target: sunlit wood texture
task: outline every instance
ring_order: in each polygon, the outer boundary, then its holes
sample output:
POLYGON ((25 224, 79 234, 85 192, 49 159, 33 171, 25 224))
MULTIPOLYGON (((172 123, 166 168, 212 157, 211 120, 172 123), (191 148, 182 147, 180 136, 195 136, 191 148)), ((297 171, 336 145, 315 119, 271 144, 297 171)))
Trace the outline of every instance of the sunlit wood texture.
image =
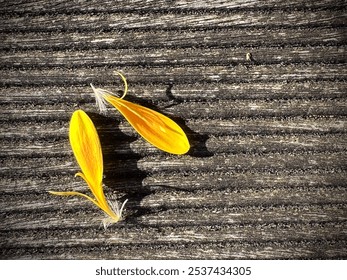
POLYGON ((115 259, 185 259, 190 258, 213 259, 284 259, 293 258, 334 259, 347 257, 346 126, 346 1, 253 1, 96 1, 32 1, 2 0, 0 6, 0 120, 1 124, 0 257, 4 259, 115 259), (68 142, 68 123, 72 112, 79 108, 87 111, 95 124, 101 139, 104 156, 106 193, 122 201, 129 198, 124 221, 104 231, 100 226, 100 210, 81 198, 62 198, 49 195, 47 191, 88 190, 83 181, 73 177, 78 168, 68 142), (112 108, 106 118, 97 113, 89 83, 121 94, 122 82, 113 74, 114 69, 123 72, 129 83, 128 100, 157 110, 171 117, 182 126, 191 141, 192 147, 188 155, 174 156, 159 151, 140 138, 118 112, 112 108))

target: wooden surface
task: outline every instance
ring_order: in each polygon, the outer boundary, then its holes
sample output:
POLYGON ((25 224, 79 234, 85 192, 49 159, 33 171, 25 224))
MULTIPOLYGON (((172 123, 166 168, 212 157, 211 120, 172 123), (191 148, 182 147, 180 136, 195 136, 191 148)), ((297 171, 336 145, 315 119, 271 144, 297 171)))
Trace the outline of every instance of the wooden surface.
POLYGON ((2 0, 0 4, 0 147, 1 174, 0 193, 0 258, 5 259, 300 259, 338 259, 347 257, 346 126, 347 105, 346 100, 346 1, 254 1, 182 1, 66 1, 30 1, 2 0), (86 184, 72 175, 79 170, 68 143, 68 123, 72 112, 79 108, 87 111, 95 123, 101 139, 104 156, 106 193, 122 201, 127 198, 125 220, 105 230, 99 225, 103 214, 89 202, 79 198, 56 197, 48 194, 48 190, 68 190, 87 191, 86 184), (176 120, 188 134, 192 147, 188 155, 174 156, 157 150, 140 138, 117 111, 110 109, 107 117, 97 114, 89 83, 120 93, 123 87, 119 79, 112 74, 114 70, 122 70, 129 82, 128 100, 156 109, 176 120), (247 52, 252 54, 252 60, 245 59, 247 52))

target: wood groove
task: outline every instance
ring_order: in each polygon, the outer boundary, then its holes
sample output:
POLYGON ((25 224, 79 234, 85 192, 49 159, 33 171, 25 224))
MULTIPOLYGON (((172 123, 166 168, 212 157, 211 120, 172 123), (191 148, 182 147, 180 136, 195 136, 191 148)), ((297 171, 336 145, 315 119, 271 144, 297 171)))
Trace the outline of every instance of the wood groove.
POLYGON ((332 259, 339 258, 344 259, 347 254, 345 250, 340 249, 345 248, 346 242, 339 240, 321 240, 307 242, 300 240, 285 242, 279 240, 270 242, 269 241, 261 243, 259 242, 254 243, 250 242, 221 242, 210 244, 199 244, 192 243, 180 246, 160 245, 152 245, 150 250, 147 249, 143 254, 140 246, 131 245, 127 246, 100 246, 63 248, 61 249, 46 247, 47 254, 41 251, 38 252, 37 248, 27 248, 3 250, 3 255, 5 259, 19 258, 20 259, 33 259, 34 252, 38 258, 59 259, 98 259, 103 257, 103 251, 107 251, 112 259, 139 259, 140 255, 142 260, 151 258, 158 259, 192 259, 209 259, 205 254, 206 251, 219 256, 215 259, 225 259, 229 258, 236 259, 276 259, 280 258, 289 259, 332 259), (195 253, 193 256, 185 252, 192 249, 195 253), (119 255, 119 251, 123 252, 122 256, 119 255), (294 250, 290 249, 293 247, 297 248, 294 250), (220 252, 223 247, 222 254, 220 252))
MULTIPOLYGON (((245 153, 249 154, 254 153, 259 153, 263 154, 280 151, 291 152, 301 152, 305 151, 318 152, 342 152, 347 150, 346 134, 336 134, 334 143, 331 143, 331 135, 304 134, 306 135, 294 134, 292 135, 267 135, 260 137, 246 135, 242 136, 232 136, 210 137, 206 139, 205 145, 209 152, 216 154, 219 153, 245 153)), ((46 138, 42 140, 38 139, 20 139, 17 141, 13 138, 5 140, 1 140, 2 150, 0 153, 0 157, 25 157, 23 158, 44 156, 45 157, 55 157, 70 156, 73 154, 69 150, 67 138, 57 139, 50 141, 46 138)), ((159 154, 160 152, 140 139, 136 139, 130 143, 124 139, 123 141, 119 141, 119 145, 115 148, 108 144, 103 144, 103 154, 109 154, 116 153, 120 155, 125 155, 133 153, 140 156, 159 154)), ((100 133, 101 140, 106 136, 100 133)))
MULTIPOLYGON (((176 190, 180 191, 209 190, 237 190, 250 189, 250 190, 279 188, 285 186, 289 189, 305 188, 339 188, 344 187, 347 177, 346 170, 313 170, 304 172, 301 170, 284 170, 273 173, 264 171, 259 172, 253 171, 244 172, 240 171, 236 172, 210 171, 205 172, 201 171, 197 172, 184 174, 184 181, 179 180, 180 174, 176 171, 159 174, 149 174, 144 178, 136 178, 134 175, 131 180, 117 175, 117 179, 113 180, 108 171, 106 173, 105 184, 109 187, 108 191, 115 191, 124 193, 134 193, 149 192, 161 190, 176 190), (232 187, 229 182, 233 182, 232 187)), ((68 174, 64 173, 53 175, 47 174, 43 177, 36 174, 31 174, 27 176, 21 176, 16 178, 3 176, 0 181, 3 186, 0 193, 5 197, 5 195, 34 195, 41 194, 53 189, 62 190, 69 188, 79 191, 86 191, 86 186, 80 181, 73 178, 74 172, 68 174)), ((78 170, 76 165, 74 173, 78 170)))
POLYGON ((272 1, 261 2, 252 0, 242 1, 225 1, 219 0, 212 3, 201 1, 176 1, 175 5, 166 1, 139 1, 130 1, 117 5, 112 1, 104 1, 103 5, 99 5, 97 1, 81 1, 77 4, 73 2, 64 0, 54 1, 54 5, 50 5, 50 2, 38 1, 33 2, 29 1, 2 1, 7 3, 2 6, 0 12, 5 13, 11 12, 17 15, 46 14, 52 13, 55 14, 79 14, 117 12, 125 13, 130 11, 145 12, 192 12, 235 11, 264 10, 269 11, 280 10, 284 12, 294 10, 311 10, 318 9, 331 10, 340 9, 345 6, 345 1, 327 0, 322 0, 311 2, 306 2, 294 0, 286 1, 272 1))
MULTIPOLYGON (((345 92, 346 82, 311 82, 289 82, 285 83, 277 82, 223 83, 210 83, 204 82, 200 83, 188 84, 184 83, 166 84, 146 84, 132 83, 129 87, 129 92, 127 98, 143 98, 142 102, 146 100, 154 105, 165 107, 166 103, 173 102, 179 103, 183 100, 188 101, 198 101, 233 100, 245 101, 258 100, 278 101, 281 100, 304 100, 306 101, 327 99, 332 100, 346 98, 345 92)), ((0 106, 7 105, 11 106, 32 104, 39 105, 50 105, 63 103, 69 105, 73 103, 81 104, 94 102, 89 85, 81 86, 50 86, 39 85, 35 86, 30 86, 8 87, 0 88, 0 106)), ((99 86, 116 92, 120 85, 116 78, 113 84, 97 84, 99 86)))
MULTIPOLYGON (((218 66, 225 65, 238 65, 246 62, 246 51, 242 48, 231 49, 227 48, 193 49, 185 48, 177 50, 168 50, 164 48, 152 50, 144 49, 145 54, 139 54, 132 50, 123 50, 111 49, 95 51, 85 51, 82 56, 79 52, 34 51, 28 52, 19 51, 14 53, 3 54, 0 66, 0 69, 20 69, 24 70, 33 69, 48 69, 61 67, 70 69, 71 68, 76 69, 89 66, 98 67, 116 66, 122 67, 147 65, 147 67, 162 66, 197 66, 206 64, 218 66)), ((282 65, 289 64, 299 64, 303 63, 307 65, 311 63, 316 64, 324 63, 328 65, 346 62, 346 57, 344 53, 344 48, 340 47, 314 47, 310 49, 297 47, 283 53, 283 51, 277 48, 260 48, 252 49, 253 62, 248 64, 250 68, 253 65, 275 65, 279 63, 282 65)))
POLYGON ((145 32, 127 32, 125 38, 123 33, 99 32, 65 33, 53 32, 45 34, 33 32, 19 33, 14 36, 1 35, 0 50, 51 50, 66 50, 77 49, 81 50, 114 48, 121 49, 129 49, 129 41, 132 41, 131 48, 136 49, 151 48, 202 47, 251 47, 264 46, 271 47, 300 46, 304 47, 313 46, 344 46, 346 42, 345 34, 338 28, 329 28, 325 27, 313 29, 299 29, 289 27, 286 29, 280 29, 272 30, 249 28, 245 30, 235 30, 231 29, 223 30, 189 31, 169 31, 164 33, 159 31, 145 32), (312 33, 308 38, 307 32, 312 33), (284 44, 283 38, 287 39, 284 44))
MULTIPOLYGON (((286 211, 304 211, 308 208, 314 209, 318 208, 327 215, 340 209, 340 215, 333 217, 341 221, 347 219, 344 214, 347 205, 346 200, 345 186, 326 187, 301 187, 289 188, 280 186, 275 188, 261 189, 222 189, 218 190, 200 189, 189 191, 180 191, 176 189, 174 194, 168 189, 150 194, 146 194, 141 202, 136 201, 134 194, 126 194, 125 189, 117 194, 118 199, 124 200, 123 197, 127 196, 134 199, 129 201, 128 208, 129 223, 132 224, 132 216, 134 212, 144 209, 148 212, 142 219, 153 220, 153 226, 161 224, 178 226, 185 223, 198 225, 203 220, 205 224, 212 220, 214 224, 241 223, 246 223, 245 217, 239 217, 244 211, 253 222, 259 219, 251 216, 254 211, 272 211, 277 213, 258 214, 270 216, 264 221, 277 217, 278 221, 283 221, 286 211), (234 218, 230 220, 220 221, 229 214, 234 218), (249 198, 249 193, 256 193, 256 197, 249 198), (303 192, 307 195, 302 196, 303 192)), ((30 214, 35 215, 45 215, 50 216, 52 212, 62 212, 60 205, 64 204, 64 215, 83 217, 84 213, 102 217, 102 213, 85 200, 80 198, 61 198, 49 195, 46 191, 42 193, 24 193, 2 194, 0 203, 7 220, 16 219, 8 215, 21 216, 30 214), (27 200, 27 204, 23 205, 23 199, 27 200), (7 205, 8 198, 13 202, 7 205)), ((292 214, 286 219, 294 221, 306 218, 292 214)), ((86 193, 86 185, 73 188, 86 193)), ((115 196, 109 187, 106 192, 106 196, 115 196)), ((4 225, 3 229, 8 228, 4 225)))
MULTIPOLYGON (((302 65, 290 65, 286 66, 278 65, 253 66, 245 69, 244 65, 234 66, 221 66, 191 67, 187 68, 183 67, 147 68, 145 72, 138 68, 123 68, 127 75, 129 82, 144 83, 150 81, 170 84, 183 81, 191 83, 198 82, 225 82, 225 81, 237 83, 245 80, 274 82, 297 81, 301 82, 310 81, 336 81, 347 82, 347 73, 344 64, 334 64, 329 66, 313 65, 306 66, 302 65), (138 73, 143 73, 140 77, 138 73)), ((104 83, 110 83, 114 80, 114 76, 109 74, 118 69, 103 67, 99 68, 91 68, 80 69, 76 72, 72 69, 26 70, 22 71, 8 70, 0 70, 0 74, 2 77, 1 86, 26 86, 38 84, 47 86, 58 85, 80 85, 104 83)))
POLYGON ((159 30, 163 31, 188 30, 209 30, 221 27, 224 28, 245 28, 254 27, 258 28, 266 25, 267 28, 281 28, 292 27, 293 23, 298 27, 315 28, 323 26, 334 27, 345 27, 344 11, 337 10, 334 14, 329 11, 317 11, 313 13, 298 10, 293 13, 287 12, 285 19, 281 13, 263 13, 247 11, 247 13, 231 14, 219 14, 218 17, 214 14, 204 13, 201 15, 191 14, 187 15, 183 14, 139 14, 134 13, 116 14, 107 14, 81 15, 77 16, 73 14, 69 15, 33 16, 29 19, 25 17, 0 19, 0 32, 3 33, 18 31, 25 32, 42 32, 93 31, 111 31, 115 30, 120 31, 150 31, 159 30), (271 24, 264 19, 271 17, 271 24), (203 22, 200 20, 202 15, 204 18, 203 22), (12 26, 16 26, 15 30, 12 26))

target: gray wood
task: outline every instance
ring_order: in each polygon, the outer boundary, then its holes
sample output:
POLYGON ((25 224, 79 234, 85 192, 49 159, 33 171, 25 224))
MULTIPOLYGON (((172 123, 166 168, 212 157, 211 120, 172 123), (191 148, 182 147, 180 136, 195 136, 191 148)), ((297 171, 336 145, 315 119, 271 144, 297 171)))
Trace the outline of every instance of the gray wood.
MULTIPOLYGON (((151 30, 148 32, 133 30, 124 32, 106 31, 91 31, 85 30, 80 32, 66 31, 67 32, 54 31, 46 33, 40 32, 28 32, 10 33, 8 32, 1 34, 0 49, 9 51, 14 50, 25 50, 29 49, 48 50, 100 49, 111 48, 118 49, 128 48, 132 49, 153 48, 169 48, 202 47, 207 48, 222 47, 227 48, 231 47, 256 48, 262 46, 282 48, 284 46, 328 46, 345 45, 346 41, 345 31, 342 28, 322 26, 318 28, 302 27, 304 28, 296 28, 292 26, 284 28, 279 27, 270 29, 266 28, 252 28, 208 29, 199 31, 183 30, 168 30, 164 32, 157 30, 151 30)), ((250 50, 245 49, 245 54, 250 50)))
MULTIPOLYGON (((240 63, 245 63, 247 50, 239 48, 213 48, 209 49, 201 48, 188 48, 174 49, 157 48, 153 49, 144 49, 146 55, 131 49, 116 49, 75 51, 68 51, 34 50, 22 52, 8 53, 3 55, 0 64, 4 68, 8 66, 24 68, 55 67, 67 67, 76 68, 90 65, 97 66, 121 66, 146 64, 148 66, 164 66, 169 64, 173 66, 209 64, 226 65, 234 65, 240 63)), ((318 47, 294 47, 286 49, 286 52, 279 48, 273 47, 250 49, 253 58, 257 64, 298 63, 343 63, 346 58, 345 50, 344 46, 318 47)))
POLYGON ((2 0, 0 3, 7 3, 2 8, 3 13, 15 12, 23 14, 40 13, 46 14, 49 13, 84 13, 89 12, 148 11, 158 12, 163 11, 174 11, 178 12, 183 11, 206 10, 219 11, 240 10, 245 9, 249 10, 256 9, 278 9, 293 8, 297 9, 340 8, 345 6, 345 1, 327 0, 308 1, 294 0, 270 0, 266 1, 248 0, 216 0, 212 2, 208 1, 195 0, 191 1, 180 0, 173 3, 169 1, 161 0, 150 0, 144 1, 140 0, 126 1, 113 1, 107 0, 103 1, 101 6, 99 0, 83 0, 77 1, 61 0, 53 1, 41 0, 32 2, 23 0, 2 0))
MULTIPOLYGON (((266 83, 250 81, 249 83, 221 83, 217 82, 211 83, 204 82, 191 84, 187 87, 186 83, 176 84, 170 88, 170 93, 173 99, 192 101, 234 100, 272 100, 276 101, 286 99, 290 100, 295 99, 295 101, 304 100, 336 99, 345 97, 345 93, 346 81, 307 81, 285 82, 267 81, 266 83)), ((18 104, 23 106, 32 103, 43 105, 56 103, 73 104, 86 103, 85 106, 94 107, 89 104, 93 103, 92 91, 89 85, 73 86, 42 86, 33 88, 32 86, 13 86, 6 88, 0 88, 0 101, 2 106, 6 109, 4 105, 8 103, 13 106, 18 104)), ((160 102, 169 102, 170 98, 167 93, 169 85, 161 84, 132 84, 129 87, 128 97, 135 97, 139 95, 150 103, 156 104, 160 102)), ((115 92, 119 89, 119 81, 114 78, 114 82, 109 84, 105 84, 105 88, 115 92)))
POLYGON ((102 1, 69 1, 65 0, 15 1, 0 1, 0 218, 0 259, 317 259, 345 259, 347 255, 347 221, 346 90, 346 2, 333 0, 305 1, 294 0, 284 1, 197 1, 102 1), (69 145, 68 126, 71 113, 77 109, 84 109, 94 121, 101 140, 105 166, 105 194, 112 200, 129 200, 125 210, 125 219, 105 231, 101 225, 104 214, 89 202, 77 197, 59 197, 48 194, 48 190, 88 192, 86 184, 74 175, 79 170, 69 145), (123 87, 120 79, 113 74, 115 70, 123 71, 129 83, 128 100, 153 108, 175 119, 186 131, 192 147, 187 155, 175 156, 157 150, 141 138, 115 109, 109 108, 106 117, 97 112, 89 83, 121 94, 123 87))
POLYGON ((346 18, 342 10, 333 14, 329 11, 322 10, 313 13, 305 10, 287 11, 285 18, 280 11, 267 12, 259 11, 249 11, 233 13, 216 13, 204 14, 204 19, 202 22, 200 13, 191 13, 187 14, 181 13, 166 13, 162 14, 154 13, 134 13, 130 12, 122 13, 105 13, 93 15, 87 14, 82 14, 78 15, 72 14, 66 15, 62 14, 54 15, 34 16, 29 18, 20 16, 0 19, 0 32, 7 32, 16 26, 16 31, 26 32, 27 31, 42 31, 47 32, 56 31, 93 30, 115 30, 119 31, 136 30, 164 30, 169 29, 173 30, 182 29, 191 29, 191 25, 196 29, 216 28, 227 27, 237 28, 248 27, 259 27, 269 25, 268 19, 271 18, 271 26, 289 27, 294 24, 299 27, 308 26, 340 26, 345 22, 346 18))

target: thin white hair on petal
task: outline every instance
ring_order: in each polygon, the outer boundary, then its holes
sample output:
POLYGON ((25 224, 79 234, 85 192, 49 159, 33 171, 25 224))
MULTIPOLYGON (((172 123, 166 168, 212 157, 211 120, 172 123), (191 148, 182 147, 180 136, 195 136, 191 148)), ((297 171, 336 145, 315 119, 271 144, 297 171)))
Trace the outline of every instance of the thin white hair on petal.
POLYGON ((114 223, 115 223, 115 221, 109 217, 105 217, 102 221, 102 225, 103 225, 105 232, 109 226, 114 223))
POLYGON ((90 84, 94 93, 94 96, 96 101, 96 105, 101 113, 106 113, 107 111, 107 107, 106 105, 107 103, 104 97, 104 95, 108 93, 104 90, 99 88, 96 88, 92 85, 94 84, 90 84))
POLYGON ((125 204, 129 201, 128 200, 127 198, 122 204, 120 209, 119 214, 120 219, 122 219, 122 215, 125 204))
POLYGON ((128 200, 127 198, 122 204, 120 208, 117 200, 113 200, 109 201, 109 204, 111 208, 114 212, 119 218, 119 219, 120 220, 116 221, 107 215, 102 221, 102 224, 104 228, 104 230, 108 230, 107 229, 110 225, 122 220, 122 215, 124 207, 128 200))
POLYGON ((118 201, 114 200, 115 201, 109 201, 109 203, 112 209, 116 214, 119 218, 121 221, 122 219, 122 214, 124 207, 128 200, 127 198, 122 204, 120 208, 119 205, 118 201))

